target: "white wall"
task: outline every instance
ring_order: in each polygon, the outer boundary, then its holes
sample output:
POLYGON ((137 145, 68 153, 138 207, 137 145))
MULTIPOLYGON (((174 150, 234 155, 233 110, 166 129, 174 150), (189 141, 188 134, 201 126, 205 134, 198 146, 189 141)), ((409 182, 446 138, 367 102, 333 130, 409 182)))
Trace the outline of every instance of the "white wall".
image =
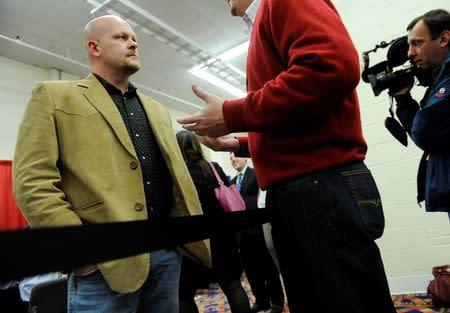
POLYGON ((17 132, 24 111, 31 95, 32 88, 35 83, 46 80, 71 79, 78 79, 79 77, 53 69, 43 69, 35 66, 22 63, 0 56, 0 126, 0 160, 11 160, 13 157, 17 132))
POLYGON ((0 159, 4 160, 8 160, 12 159, 14 151, 16 136, 21 118, 27 102, 31 93, 32 87, 36 82, 49 79, 49 71, 14 61, 0 56, 0 145, 0 159))

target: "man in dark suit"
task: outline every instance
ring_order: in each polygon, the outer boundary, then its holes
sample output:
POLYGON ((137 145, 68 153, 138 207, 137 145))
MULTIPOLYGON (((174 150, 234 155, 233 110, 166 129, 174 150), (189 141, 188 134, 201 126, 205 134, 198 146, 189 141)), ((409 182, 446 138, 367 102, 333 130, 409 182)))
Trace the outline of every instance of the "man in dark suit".
MULTIPOLYGON (((275 313, 283 311, 284 303, 284 295, 278 270, 266 246, 262 228, 261 225, 246 228, 239 233, 240 238, 239 243, 240 253, 243 265, 253 294, 256 300, 251 312, 258 312, 262 311, 275 313)), ((236 185, 245 202, 246 210, 257 210, 257 199, 259 188, 254 169, 247 166, 247 159, 237 157, 231 152, 231 161, 233 168, 237 170, 237 175, 232 179, 231 183, 236 185)))

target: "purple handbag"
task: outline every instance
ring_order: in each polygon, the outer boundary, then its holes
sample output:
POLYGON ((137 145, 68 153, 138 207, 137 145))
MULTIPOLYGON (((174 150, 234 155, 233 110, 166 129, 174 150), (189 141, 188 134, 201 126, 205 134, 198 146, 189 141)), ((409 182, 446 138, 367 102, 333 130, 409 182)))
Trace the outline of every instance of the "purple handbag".
POLYGON ((235 185, 227 186, 224 183, 221 179, 214 166, 211 162, 209 162, 211 167, 218 182, 219 186, 214 189, 215 195, 221 206, 225 212, 229 212, 244 211, 245 209, 245 203, 242 197, 237 189, 235 185))

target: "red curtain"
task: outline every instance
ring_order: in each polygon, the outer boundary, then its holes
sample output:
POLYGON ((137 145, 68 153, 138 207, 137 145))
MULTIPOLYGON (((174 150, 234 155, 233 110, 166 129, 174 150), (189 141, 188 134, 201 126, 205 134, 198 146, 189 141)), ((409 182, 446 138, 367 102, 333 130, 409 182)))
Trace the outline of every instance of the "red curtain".
POLYGON ((12 185, 12 161, 6 160, 0 160, 0 231, 9 230, 23 229, 27 224, 27 222, 18 208, 13 196, 12 185))

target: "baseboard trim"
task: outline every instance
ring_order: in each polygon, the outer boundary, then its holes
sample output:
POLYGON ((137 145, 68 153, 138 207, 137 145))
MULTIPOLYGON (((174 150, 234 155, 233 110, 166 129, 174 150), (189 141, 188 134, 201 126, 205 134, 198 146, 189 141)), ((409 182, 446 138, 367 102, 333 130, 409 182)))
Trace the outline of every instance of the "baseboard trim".
POLYGON ((405 294, 426 293, 427 287, 429 283, 433 278, 431 274, 429 275, 403 276, 393 277, 388 277, 388 281, 391 293, 392 295, 405 294))

